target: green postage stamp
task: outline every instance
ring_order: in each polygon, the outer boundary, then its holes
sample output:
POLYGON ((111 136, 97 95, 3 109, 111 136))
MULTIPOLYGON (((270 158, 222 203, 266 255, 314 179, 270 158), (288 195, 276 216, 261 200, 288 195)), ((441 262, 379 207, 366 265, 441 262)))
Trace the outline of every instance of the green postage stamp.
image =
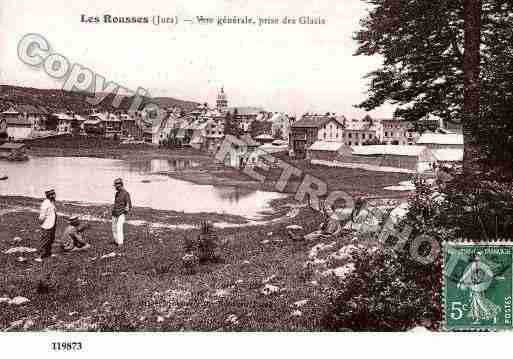
POLYGON ((444 281, 444 324, 446 330, 501 330, 512 329, 512 283, 513 243, 493 242, 484 243, 454 242, 444 243, 444 263, 443 267, 444 281))

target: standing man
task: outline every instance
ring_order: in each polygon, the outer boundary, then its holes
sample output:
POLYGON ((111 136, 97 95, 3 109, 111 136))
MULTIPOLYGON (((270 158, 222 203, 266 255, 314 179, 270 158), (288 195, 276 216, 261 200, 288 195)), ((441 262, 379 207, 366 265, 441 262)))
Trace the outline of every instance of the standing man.
POLYGON ((56 209, 55 205, 56 195, 55 190, 52 189, 44 192, 46 198, 42 203, 40 209, 39 220, 41 228, 40 231, 41 241, 40 252, 40 256, 38 261, 42 262, 41 277, 38 290, 43 291, 48 289, 49 271, 45 270, 48 264, 48 261, 52 253, 52 245, 55 239, 56 223, 56 209))
POLYGON ((113 238, 118 247, 122 245, 124 240, 123 227, 127 214, 131 211, 132 207, 131 199, 129 193, 125 189, 121 178, 117 178, 114 182, 114 186, 116 190, 114 204, 112 211, 112 226, 113 238))

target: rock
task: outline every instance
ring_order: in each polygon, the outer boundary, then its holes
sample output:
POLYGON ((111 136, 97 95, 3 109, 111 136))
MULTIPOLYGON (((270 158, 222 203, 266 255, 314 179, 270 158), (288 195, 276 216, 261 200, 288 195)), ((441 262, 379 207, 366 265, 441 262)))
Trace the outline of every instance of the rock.
POLYGON ((21 296, 18 296, 13 298, 7 303, 10 305, 21 305, 31 301, 29 299, 21 296))
POLYGON ((273 234, 273 232, 269 232, 268 231, 267 236, 272 236, 273 234))
POLYGON ((362 249, 362 247, 357 246, 350 244, 341 248, 336 252, 332 253, 329 257, 337 260, 351 260, 353 252, 355 252, 362 249))
POLYGON ((24 324, 25 320, 23 319, 15 321, 14 321, 9 324, 9 329, 11 329, 15 328, 20 327, 24 324))
POLYGON ((336 243, 337 242, 333 242, 329 244, 326 244, 320 243, 311 248, 309 255, 310 258, 314 258, 322 251, 332 249, 335 247, 336 243))
POLYGON ((21 242, 22 240, 22 238, 17 236, 13 238, 13 242, 21 242))
POLYGON ((345 265, 337 268, 328 270, 322 273, 323 276, 335 275, 338 279, 344 279, 344 278, 355 270, 355 266, 354 263, 349 263, 345 265))
POLYGON ((100 259, 102 259, 111 258, 116 256, 116 253, 115 252, 111 252, 111 253, 106 254, 100 257, 100 259))
POLYGON ((27 259, 21 256, 17 257, 16 261, 19 262, 26 262, 27 260, 27 259))
POLYGON ((157 318, 157 322, 159 322, 159 323, 164 321, 164 317, 162 316, 158 316, 157 318))
POLYGON ((10 298, 8 297, 0 297, 0 303, 8 303, 10 302, 10 298))
POLYGON ((24 253, 30 253, 35 252, 38 250, 34 248, 24 247, 12 247, 4 252, 5 254, 24 253))
POLYGON ((297 225, 290 225, 286 227, 286 229, 291 230, 301 230, 305 229, 301 226, 297 225))
POLYGON ((240 279, 235 282, 235 283, 240 284, 244 282, 242 279, 240 279))
POLYGON ((276 275, 271 275, 271 276, 266 278, 262 280, 262 284, 265 284, 269 282, 275 278, 276 278, 276 275))
POLYGON ((236 324, 235 325, 239 324, 239 322, 238 318, 235 314, 231 314, 226 318, 225 322, 232 324, 236 324))
POLYGON ((252 263, 248 260, 245 260, 241 263, 244 264, 249 264, 252 263))
POLYGON ((269 295, 278 293, 280 289, 276 286, 268 284, 266 284, 261 290, 260 292, 264 295, 269 295))
POLYGON ((297 307, 301 307, 308 303, 309 300, 307 299, 303 299, 305 300, 301 300, 293 303, 293 305, 297 307))
POLYGON ((409 330, 410 333, 423 334, 425 335, 426 334, 431 332, 426 328, 422 326, 417 326, 409 330))
POLYGON ((298 310, 294 310, 291 314, 291 316, 302 316, 302 312, 298 310))
POLYGON ((35 324, 33 320, 31 319, 27 319, 24 324, 22 328, 26 330, 32 328, 34 325, 35 324))
POLYGON ((230 295, 230 291, 226 289, 218 289, 214 294, 214 296, 223 298, 230 295))
POLYGON ((265 240, 261 241, 261 244, 267 244, 271 241, 269 240, 265 240))

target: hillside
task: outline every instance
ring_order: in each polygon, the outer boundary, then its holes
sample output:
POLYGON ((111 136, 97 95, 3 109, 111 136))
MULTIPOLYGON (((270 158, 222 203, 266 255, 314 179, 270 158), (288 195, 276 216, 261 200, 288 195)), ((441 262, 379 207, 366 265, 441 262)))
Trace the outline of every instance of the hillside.
MULTIPOLYGON (((44 89, 30 88, 7 85, 0 85, 0 111, 4 111, 13 105, 28 104, 42 107, 50 112, 71 111, 78 113, 86 113, 90 112, 93 106, 86 101, 86 97, 92 96, 90 93, 80 92, 65 91, 58 89, 44 89)), ((161 105, 165 108, 174 106, 178 106, 185 110, 190 110, 195 107, 198 103, 167 97, 151 98, 151 102, 161 105)), ((119 108, 114 108, 111 103, 115 95, 109 95, 99 105, 94 107, 99 111, 104 111, 127 110, 132 103, 133 97, 124 97, 119 108)), ((144 99, 143 104, 150 101, 149 97, 144 99)))

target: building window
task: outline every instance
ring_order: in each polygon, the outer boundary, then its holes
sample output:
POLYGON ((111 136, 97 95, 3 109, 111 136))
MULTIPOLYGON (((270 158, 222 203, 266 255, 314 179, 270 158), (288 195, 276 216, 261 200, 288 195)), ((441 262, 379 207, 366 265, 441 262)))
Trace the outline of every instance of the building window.
POLYGON ((323 137, 325 140, 326 138, 326 132, 324 132, 323 137))
POLYGON ((365 139, 365 133, 362 134, 362 139, 365 139))
POLYGON ((385 132, 385 137, 388 137, 388 132, 385 132))
POLYGON ((352 144, 351 140, 350 142, 349 140, 348 145, 351 146, 352 144))
POLYGON ((352 138, 352 134, 350 132, 348 135, 348 138, 352 138))

